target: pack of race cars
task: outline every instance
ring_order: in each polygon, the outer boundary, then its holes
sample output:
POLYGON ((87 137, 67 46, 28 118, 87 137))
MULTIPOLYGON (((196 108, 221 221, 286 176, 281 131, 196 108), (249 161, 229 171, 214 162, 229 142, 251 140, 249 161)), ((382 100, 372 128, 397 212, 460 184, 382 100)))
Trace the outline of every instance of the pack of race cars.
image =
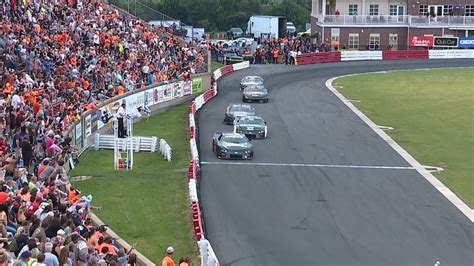
MULTIPOLYGON (((267 126, 264 119, 256 114, 254 107, 248 104, 229 104, 226 109, 225 116, 223 122, 228 125, 233 125, 233 132, 215 132, 212 141, 212 149, 217 158, 222 159, 252 159, 254 155, 253 146, 250 139, 266 139, 268 132, 267 126)), ((256 76, 245 76, 240 83, 240 90, 242 93, 242 101, 245 103, 256 102, 265 103, 269 102, 268 91, 265 87, 263 78, 256 76)))

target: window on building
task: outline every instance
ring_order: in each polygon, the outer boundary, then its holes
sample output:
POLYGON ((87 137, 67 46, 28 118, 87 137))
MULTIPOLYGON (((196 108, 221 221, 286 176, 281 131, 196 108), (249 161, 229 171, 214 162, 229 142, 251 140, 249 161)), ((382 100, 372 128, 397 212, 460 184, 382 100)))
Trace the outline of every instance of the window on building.
POLYGON ((466 5, 465 8, 465 16, 474 16, 474 5, 466 5))
POLYGON ((380 34, 370 34, 369 45, 369 50, 379 50, 380 48, 380 34))
POLYGON ((349 35, 349 39, 348 48, 351 49, 359 49, 359 34, 357 33, 350 33, 349 35))
POLYGON ((429 14, 428 5, 420 5, 419 8, 419 15, 427 15, 429 14))
POLYGON ((444 5, 443 11, 443 15, 446 16, 448 16, 453 14, 453 6, 451 5, 444 5))
POLYGON ((389 47, 393 50, 397 50, 398 48, 398 34, 394 33, 396 34, 391 33, 390 35, 389 33, 389 47))
POLYGON ((369 15, 374 16, 378 16, 379 14, 379 6, 380 5, 376 4, 371 5, 373 4, 369 5, 369 15))
POLYGON ((390 5, 389 8, 389 14, 390 16, 394 16, 398 15, 398 6, 396 5, 390 5))
POLYGON ((358 5, 356 4, 349 4, 349 15, 358 15, 358 5))

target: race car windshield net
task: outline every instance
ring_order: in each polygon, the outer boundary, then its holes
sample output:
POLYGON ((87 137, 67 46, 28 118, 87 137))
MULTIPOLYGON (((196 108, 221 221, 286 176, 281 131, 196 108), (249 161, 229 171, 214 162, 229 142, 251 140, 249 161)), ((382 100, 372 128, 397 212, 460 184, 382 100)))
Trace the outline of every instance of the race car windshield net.
POLYGON ((222 139, 223 142, 231 143, 235 143, 237 144, 242 143, 246 143, 247 141, 247 139, 242 137, 238 137, 228 136, 222 139))
POLYGON ((263 79, 258 77, 247 77, 245 80, 245 82, 250 82, 259 83, 263 83, 263 79))
POLYGON ((233 106, 231 109, 232 112, 248 112, 248 113, 252 112, 252 110, 250 106, 233 106))
POLYGON ((259 125, 263 124, 263 121, 260 119, 243 119, 238 122, 239 125, 259 125))

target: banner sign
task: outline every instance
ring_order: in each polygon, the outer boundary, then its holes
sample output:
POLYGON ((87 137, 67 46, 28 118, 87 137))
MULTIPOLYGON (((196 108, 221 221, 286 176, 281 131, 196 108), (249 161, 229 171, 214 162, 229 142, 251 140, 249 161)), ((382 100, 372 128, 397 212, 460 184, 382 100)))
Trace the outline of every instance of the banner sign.
POLYGON ((78 123, 75 127, 75 145, 77 146, 81 146, 82 144, 82 123, 78 123))
POLYGON ((196 93, 202 92, 202 77, 199 77, 192 80, 192 92, 193 94, 196 93))
POLYGON ((144 104, 147 108, 148 107, 154 104, 154 89, 149 89, 144 92, 144 104))
POLYGON ((192 84, 191 80, 187 80, 183 82, 183 94, 184 96, 191 95, 192 93, 192 84))
POLYGON ((435 37, 434 40, 434 46, 439 47, 457 47, 458 45, 458 38, 456 37, 435 37))
POLYGON ((410 46, 421 47, 432 47, 434 42, 434 37, 432 36, 411 36, 409 40, 410 46))
POLYGON ((164 86, 164 91, 163 95, 164 99, 163 101, 168 101, 173 99, 173 84, 168 84, 164 86))
POLYGON ((98 128, 98 119, 100 119, 100 110, 96 109, 95 108, 92 112, 92 113, 91 130, 93 134, 98 128))
POLYGON ((183 96, 183 82, 181 81, 172 84, 173 90, 173 99, 179 98, 183 96))
POLYGON ((461 48, 474 48, 474 37, 459 37, 459 42, 458 47, 461 48))
POLYGON ((91 125, 91 114, 90 114, 85 117, 85 136, 86 138, 90 136, 92 134, 91 125))
POLYGON ((99 129, 108 124, 112 121, 113 115, 111 111, 112 109, 112 104, 108 104, 108 105, 101 107, 99 110, 100 113, 98 114, 97 123, 98 126, 96 127, 99 129))

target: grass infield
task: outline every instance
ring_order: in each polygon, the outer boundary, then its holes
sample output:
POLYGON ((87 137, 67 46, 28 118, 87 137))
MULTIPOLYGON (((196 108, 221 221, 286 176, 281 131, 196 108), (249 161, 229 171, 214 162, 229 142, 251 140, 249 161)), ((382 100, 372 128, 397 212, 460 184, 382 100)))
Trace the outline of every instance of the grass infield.
POLYGON ((444 69, 400 71, 385 73, 365 74, 337 79, 334 84, 347 99, 362 101, 354 104, 374 122, 379 125, 394 127, 394 130, 386 131, 393 139, 403 147, 422 164, 443 167, 445 171, 433 174, 439 179, 472 208, 474 207, 474 81, 474 68, 448 68, 444 69))
POLYGON ((154 262, 161 265, 161 260, 165 253, 166 247, 172 245, 175 249, 175 257, 176 262, 182 256, 188 256, 192 258, 194 264, 199 264, 197 247, 193 235, 188 204, 187 167, 190 158, 187 131, 188 116, 187 112, 188 104, 184 104, 155 115, 134 125, 133 131, 135 136, 156 136, 164 139, 172 146, 173 158, 171 162, 164 161, 159 153, 134 153, 134 167, 132 171, 115 171, 113 167, 113 151, 102 150, 98 151, 90 150, 80 158, 80 162, 74 170, 70 172, 70 176, 93 176, 89 180, 72 183, 84 193, 93 195, 93 205, 102 207, 101 211, 94 212, 117 233, 130 244, 137 243, 137 249, 154 262))
POLYGON ((224 66, 225 65, 223 65, 220 63, 216 61, 211 61, 211 69, 212 73, 216 70, 224 66))

